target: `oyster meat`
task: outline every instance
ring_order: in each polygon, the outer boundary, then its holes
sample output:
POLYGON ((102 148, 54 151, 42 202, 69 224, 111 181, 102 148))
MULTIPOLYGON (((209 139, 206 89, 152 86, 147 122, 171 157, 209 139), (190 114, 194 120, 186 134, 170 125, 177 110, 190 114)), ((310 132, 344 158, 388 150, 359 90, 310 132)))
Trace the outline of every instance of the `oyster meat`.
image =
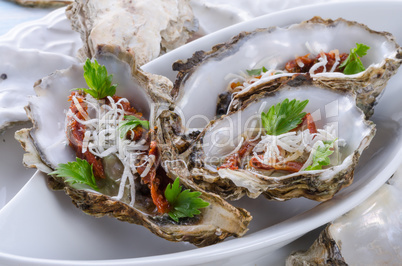
POLYGON ((193 32, 197 30, 197 25, 195 20, 188 0, 168 1, 113 1, 99 0, 89 1, 77 0, 68 7, 66 11, 66 15, 71 22, 73 29, 79 32, 83 41, 84 45, 80 52, 80 56, 82 59, 95 57, 99 52, 98 47, 105 45, 119 46, 122 49, 128 51, 134 55, 136 64, 140 66, 159 56, 160 54, 171 50, 185 43, 189 38, 193 32))
POLYGON ((400 166, 393 177, 368 199, 352 210, 329 224, 321 233, 319 237, 307 251, 300 251, 292 253, 287 259, 286 265, 399 265, 402 259, 402 220, 401 216, 402 208, 400 203, 402 199, 400 191, 402 188, 402 174, 400 166))
POLYGON ((325 86, 342 90, 355 90, 357 97, 357 104, 369 118, 372 114, 377 98, 381 93, 390 77, 395 74, 402 61, 402 50, 390 33, 374 31, 362 24, 342 19, 330 20, 315 17, 309 20, 283 28, 275 27, 260 29, 250 32, 243 32, 234 37, 230 41, 214 46, 210 52, 198 51, 190 58, 185 61, 177 61, 173 66, 175 70, 179 71, 172 94, 176 99, 176 105, 181 111, 184 119, 188 121, 196 115, 203 114, 205 119, 192 122, 191 128, 204 127, 209 121, 215 117, 217 109, 219 115, 234 111, 241 108, 243 99, 249 98, 251 94, 256 93, 267 84, 279 84, 295 75, 286 70, 286 63, 293 61, 298 58, 299 67, 305 64, 299 57, 313 58, 324 53, 324 57, 319 57, 314 68, 302 69, 298 72, 306 73, 311 72, 310 76, 319 83, 325 86), (341 72, 334 72, 335 68, 341 65, 341 58, 342 53, 349 54, 351 49, 356 47, 356 43, 367 45, 370 50, 360 59, 366 70, 352 75, 347 75, 341 72), (255 76, 263 76, 246 83, 250 78, 246 70, 263 69, 267 70, 255 76), (340 57, 331 63, 328 55, 332 50, 333 58, 340 57), (216 97, 205 98, 205 90, 211 95, 216 97), (229 85, 240 83, 232 89, 229 85), (203 99, 202 104, 198 104, 199 99, 203 99), (321 70, 318 74, 315 70, 321 70))
MULTIPOLYGON (((230 236, 243 236, 252 217, 246 210, 234 207, 216 195, 204 191, 188 180, 181 182, 188 190, 199 189, 199 198, 209 206, 199 208, 199 213, 175 220, 170 214, 171 207, 163 193, 163 188, 169 185, 176 176, 166 176, 159 164, 159 153, 162 149, 153 136, 160 130, 154 124, 154 115, 159 109, 153 102, 170 102, 163 90, 158 87, 160 80, 151 81, 156 75, 144 76, 143 72, 135 71, 123 58, 131 58, 131 55, 123 51, 117 52, 115 48, 112 54, 104 50, 97 58, 100 64, 105 66, 109 73, 113 75, 113 83, 118 83, 116 96, 108 96, 97 100, 86 91, 70 91, 75 88, 85 88, 89 71, 84 73, 82 64, 77 64, 67 69, 56 72, 38 82, 35 87, 36 97, 32 97, 27 108, 27 114, 34 124, 33 128, 17 130, 16 137, 27 152, 24 156, 24 163, 30 167, 35 167, 49 175, 49 185, 54 189, 64 189, 76 206, 86 213, 98 217, 108 215, 123 221, 143 225, 155 234, 170 241, 186 241, 198 246, 205 246, 219 242, 230 236), (95 184, 71 181, 60 174, 61 167, 75 161, 76 156, 90 162, 96 179, 95 184), (123 121, 128 121, 129 117, 141 125, 127 130, 123 135, 121 129, 123 121), (149 120, 149 129, 141 124, 149 120)), ((89 60, 84 69, 88 69, 89 60)))
MULTIPOLYGON (((303 74, 279 85, 268 86, 242 103, 241 109, 213 121, 200 133, 193 132, 194 137, 185 134, 187 128, 182 126, 181 116, 176 111, 164 110, 159 118, 164 137, 159 142, 174 148, 163 152, 162 158, 166 161, 166 171, 191 180, 207 191, 211 191, 231 200, 238 199, 246 194, 254 199, 261 194, 270 199, 285 200, 302 196, 314 200, 323 201, 332 198, 335 193, 352 182, 354 169, 362 152, 369 144, 375 133, 375 125, 366 119, 360 108, 356 106, 356 96, 354 91, 345 91, 335 87, 329 88, 303 74), (295 130, 279 135, 268 133, 262 113, 268 113, 269 110, 287 99, 294 99, 299 101, 310 100, 305 108, 307 122, 304 127, 301 123, 295 130), (325 167, 315 168, 314 163, 322 153, 330 152, 325 160, 329 162, 325 167), (177 162, 185 162, 186 167, 177 162), (296 170, 288 169, 296 166, 296 170), (311 127, 317 128, 311 131, 311 127)), ((289 117, 285 117, 286 123, 289 117)))

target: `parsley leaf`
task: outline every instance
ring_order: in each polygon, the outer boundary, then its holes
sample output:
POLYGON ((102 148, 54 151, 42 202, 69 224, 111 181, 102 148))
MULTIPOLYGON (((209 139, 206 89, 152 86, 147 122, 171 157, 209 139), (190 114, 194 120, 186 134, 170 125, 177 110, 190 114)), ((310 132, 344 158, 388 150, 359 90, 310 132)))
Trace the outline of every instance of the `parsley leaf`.
POLYGON ((343 68, 344 68, 343 73, 347 75, 350 75, 359 73, 365 70, 365 68, 363 64, 360 59, 362 57, 367 54, 367 52, 370 48, 370 47, 363 44, 356 43, 356 47, 351 49, 350 48, 350 53, 345 61, 338 67, 343 68))
POLYGON ((209 206, 209 203, 205 201, 200 198, 201 192, 196 191, 191 193, 189 189, 182 191, 180 184, 179 178, 176 178, 173 184, 169 184, 165 191, 165 196, 168 202, 171 204, 172 208, 168 214, 174 221, 178 222, 179 218, 188 217, 193 217, 193 216, 201 213, 198 209, 209 206))
POLYGON ((137 127, 137 126, 141 126, 146 129, 149 129, 149 121, 143 120, 141 120, 134 116, 130 115, 128 116, 124 116, 124 119, 126 120, 121 121, 119 126, 120 134, 120 138, 125 138, 125 137, 129 131, 137 127))
POLYGON ((312 164, 304 169, 305 171, 314 170, 321 170, 323 165, 324 166, 329 165, 330 161, 329 157, 334 151, 332 150, 335 140, 331 141, 323 141, 324 145, 322 146, 323 145, 318 146, 313 156, 313 160, 312 164))
POLYGON ((85 160, 83 160, 77 157, 75 162, 69 162, 66 164, 59 164, 55 171, 51 172, 50 175, 57 175, 55 176, 60 177, 69 178, 64 181, 73 184, 77 183, 87 185, 93 189, 97 191, 99 190, 96 184, 95 178, 93 172, 92 165, 85 160))
POLYGON ((116 84, 111 85, 113 77, 113 75, 108 75, 106 67, 99 65, 97 61, 91 62, 91 60, 87 59, 84 65, 84 77, 89 88, 90 89, 82 88, 78 88, 80 89, 97 99, 101 99, 109 96, 113 96, 116 92, 116 84))
POLYGON ((301 113, 305 107, 308 103, 308 100, 300 102, 299 100, 294 99, 290 102, 286 98, 284 101, 275 105, 271 106, 267 113, 262 112, 261 115, 262 126, 264 127, 268 135, 279 135, 287 132, 297 127, 302 121, 302 119, 306 114, 305 112, 301 113))
POLYGON ((268 71, 264 66, 262 68, 256 69, 246 70, 248 74, 248 75, 253 76, 258 76, 262 74, 260 73, 264 73, 268 71))

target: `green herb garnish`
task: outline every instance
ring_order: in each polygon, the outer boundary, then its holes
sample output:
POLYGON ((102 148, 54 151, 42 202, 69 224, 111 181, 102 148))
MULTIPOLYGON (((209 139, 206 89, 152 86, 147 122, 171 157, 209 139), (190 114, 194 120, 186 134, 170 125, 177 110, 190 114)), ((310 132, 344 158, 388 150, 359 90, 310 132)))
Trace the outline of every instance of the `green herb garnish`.
POLYGON ((69 178, 64 181, 67 183, 75 184, 77 183, 86 185, 97 191, 99 190, 96 184, 95 177, 93 173, 93 169, 91 164, 90 164, 85 160, 83 160, 77 157, 75 162, 69 162, 65 164, 59 164, 55 171, 51 172, 50 175, 55 175, 59 177, 69 178))
POLYGON ((198 209, 209 206, 209 203, 205 201, 200 198, 201 192, 196 191, 191 193, 189 189, 182 191, 182 187, 178 178, 177 177, 173 183, 168 185, 165 191, 165 196, 167 200, 172 206, 171 210, 168 214, 174 221, 178 222, 179 218, 188 217, 193 217, 193 216, 201 213, 198 209))
POLYGON ((260 73, 264 73, 268 71, 264 66, 263 67, 258 69, 246 70, 248 74, 248 75, 253 76, 258 76, 262 74, 260 73))
POLYGON ((330 160, 329 156, 335 151, 330 149, 333 148, 335 140, 332 141, 323 141, 324 145, 322 146, 318 146, 313 156, 313 160, 312 164, 304 169, 305 171, 314 170, 321 170, 322 166, 326 166, 330 164, 330 160))
POLYGON ((130 115, 128 116, 124 116, 124 119, 126 120, 121 121, 119 126, 120 134, 120 138, 125 138, 125 137, 130 130, 132 130, 138 126, 141 126, 146 129, 149 129, 149 121, 145 120, 141 120, 134 116, 130 115))
POLYGON ((108 75, 106 67, 99 65, 97 61, 91 62, 91 60, 87 59, 84 65, 84 77, 89 88, 90 89, 83 88, 79 88, 79 90, 82 90, 97 99, 101 99, 109 96, 113 96, 116 92, 116 84, 111 85, 113 77, 113 75, 108 75))
POLYGON ((261 117, 262 125, 266 131, 267 135, 279 135, 287 132, 297 127, 302 121, 302 118, 307 114, 304 112, 302 113, 303 110, 308 103, 308 100, 303 101, 301 102, 295 99, 289 102, 290 100, 286 99, 282 102, 272 106, 267 113, 262 112, 261 117))
POLYGON ((356 43, 356 47, 351 49, 350 48, 350 53, 345 61, 338 67, 343 68, 344 68, 343 73, 347 75, 350 75, 359 73, 365 70, 365 68, 363 64, 360 59, 362 57, 367 54, 367 52, 370 48, 370 47, 363 44, 356 43))

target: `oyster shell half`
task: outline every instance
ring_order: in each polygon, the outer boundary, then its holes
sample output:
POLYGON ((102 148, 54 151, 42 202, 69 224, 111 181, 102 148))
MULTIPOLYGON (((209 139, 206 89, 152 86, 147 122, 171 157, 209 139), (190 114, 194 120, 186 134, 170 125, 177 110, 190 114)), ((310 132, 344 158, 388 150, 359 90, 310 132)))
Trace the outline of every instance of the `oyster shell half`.
MULTIPOLYGON (((149 191, 140 183, 139 178, 134 179, 135 186, 130 181, 121 185, 123 179, 107 173, 105 157, 102 157, 106 177, 105 184, 99 192, 78 184, 70 184, 63 178, 55 176, 49 176, 49 185, 54 189, 64 189, 76 206, 86 213, 98 217, 108 215, 127 222, 143 225, 155 234, 170 241, 186 241, 198 246, 205 246, 219 242, 230 236, 242 236, 247 230, 251 217, 247 211, 234 207, 215 195, 201 190, 201 198, 209 203, 208 207, 200 209, 201 213, 191 218, 184 218, 175 223, 167 214, 158 214, 151 198, 149 191), (120 185, 114 185, 120 181, 120 185)), ((67 117, 72 116, 69 110, 70 103, 67 101, 72 89, 87 87, 83 75, 83 64, 77 64, 68 69, 57 71, 36 83, 35 90, 37 96, 31 98, 26 109, 29 117, 34 124, 33 128, 20 130, 16 133, 16 137, 27 152, 24 157, 24 162, 27 166, 36 168, 46 173, 50 173, 61 163, 67 163, 75 160, 76 155, 71 146, 71 137, 66 136, 65 122, 67 117)), ((137 71, 126 61, 133 56, 122 51, 116 53, 115 47, 112 54, 108 53, 106 45, 97 60, 106 67, 109 73, 114 75, 113 80, 118 86, 116 95, 127 99, 145 118, 150 120, 150 129, 154 128, 153 123, 154 111, 159 109, 153 102, 170 102, 163 89, 158 88, 164 80, 155 75, 146 75, 142 72, 137 71)), ((112 166, 108 168, 110 172, 119 171, 121 164, 112 162, 112 166)), ((187 188, 193 189, 190 182, 183 182, 187 188)), ((133 147, 142 150, 144 145, 133 147)), ((95 112, 88 108, 88 115, 95 112)), ((134 150, 135 154, 141 150, 134 150)), ((155 138, 151 135, 151 141, 155 138)))
POLYGON ((402 232, 401 203, 402 197, 400 191, 402 188, 401 168, 400 166, 394 176, 367 200, 349 212, 329 224, 321 233, 319 237, 307 251, 302 251, 294 252, 287 258, 286 265, 398 265, 402 259, 402 232))
POLYGON ((218 194, 227 199, 238 199, 245 195, 254 198, 262 194, 269 199, 284 200, 302 196, 314 200, 323 201, 332 198, 335 193, 352 182, 354 169, 362 152, 369 144, 375 133, 375 125, 370 121, 366 120, 363 112, 356 105, 356 91, 347 91, 334 87, 322 86, 321 82, 312 80, 308 76, 300 75, 278 86, 274 85, 266 87, 243 102, 241 108, 237 111, 213 121, 200 133, 185 135, 187 128, 182 126, 181 116, 178 111, 164 110, 159 117, 163 137, 158 141, 174 149, 164 150, 162 157, 165 162, 165 170, 184 179, 190 179, 204 189, 218 194), (310 100, 304 110, 314 118, 318 133, 313 133, 307 129, 276 136, 265 135, 262 122, 261 113, 267 113, 270 108, 286 99, 310 100), (330 158, 332 164, 319 170, 311 170, 307 167, 318 148, 320 137, 324 143, 332 142, 336 151, 330 158), (262 167, 254 164, 273 165, 279 162, 300 164, 296 171, 286 169, 262 167), (223 166, 231 160, 233 154, 238 165, 227 167, 223 166), (272 151, 278 147, 286 153, 272 151), (292 151, 287 146, 295 146, 296 150, 292 151), (271 162, 271 157, 280 161, 271 162), (290 138, 280 142, 282 137, 290 138), (296 155, 293 159, 289 158, 296 155))
POLYGON ((79 56, 83 59, 95 57, 99 53, 98 49, 99 45, 108 45, 119 46, 124 50, 128 51, 135 56, 136 63, 139 67, 157 57, 162 53, 169 51, 184 44, 189 38, 191 34, 197 30, 197 24, 195 20, 188 0, 184 0, 174 1, 170 0, 158 1, 108 1, 104 0, 88 1, 78 0, 71 4, 66 11, 67 18, 71 21, 73 29, 80 33, 84 44, 79 56))
MULTIPOLYGON (((174 70, 179 71, 172 94, 175 98, 176 104, 181 110, 186 121, 199 114, 203 114, 207 120, 213 119, 217 113, 223 114, 237 110, 242 107, 242 101, 270 84, 279 84, 295 75, 285 70, 286 63, 298 57, 307 55, 314 56, 333 51, 338 55, 349 52, 358 43, 371 47, 361 59, 366 69, 358 74, 346 75, 340 72, 330 72, 334 70, 320 58, 317 67, 321 65, 321 73, 316 73, 310 68, 310 75, 316 82, 333 89, 355 91, 357 96, 357 105, 363 110, 367 117, 371 116, 377 98, 381 93, 390 77, 395 74, 402 61, 402 50, 390 33, 374 31, 362 24, 344 19, 326 20, 319 17, 315 17, 309 20, 283 28, 275 27, 260 29, 250 32, 242 32, 227 42, 216 45, 209 51, 198 51, 190 58, 185 61, 177 61, 173 66, 174 70), (249 77, 245 70, 258 69, 263 67, 267 70, 260 79, 256 79, 248 84, 234 89, 230 88, 231 83, 243 82, 249 77), (204 98, 205 91, 215 97, 204 98), (225 100, 217 100, 222 96, 225 100)), ((192 123, 191 128, 204 127, 208 122, 200 120, 192 123)), ((306 73, 305 69, 298 72, 306 73)), ((341 63, 338 59, 335 64, 341 63)))

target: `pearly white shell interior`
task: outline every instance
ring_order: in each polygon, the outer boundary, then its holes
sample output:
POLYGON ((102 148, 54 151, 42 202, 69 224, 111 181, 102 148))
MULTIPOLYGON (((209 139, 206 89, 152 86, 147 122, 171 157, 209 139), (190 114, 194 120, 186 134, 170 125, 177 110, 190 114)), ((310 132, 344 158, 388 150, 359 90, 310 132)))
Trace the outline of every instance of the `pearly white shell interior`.
MULTIPOLYGON (((321 24, 299 24, 284 28, 276 28, 254 33, 242 39, 222 55, 205 59, 185 81, 177 100, 177 108, 183 115, 183 123, 188 128, 203 128, 215 115, 218 95, 226 90, 228 82, 224 77, 230 73, 235 73, 262 66, 280 68, 288 61, 311 52, 307 47, 306 42, 318 54, 320 50, 327 52, 336 48, 341 52, 349 53, 350 49, 356 46, 356 43, 363 43, 370 47, 368 54, 361 59, 366 67, 381 64, 385 58, 392 57, 395 53, 395 45, 380 34, 371 32, 358 25, 350 25, 341 21, 332 28, 321 24)), ((334 73, 333 75, 351 78, 342 74, 334 73)))
POLYGON ((379 190, 363 203, 344 215, 335 220, 329 227, 329 231, 332 237, 339 246, 343 257, 349 265, 380 265, 385 263, 389 265, 399 265, 402 258, 402 244, 401 240, 402 236, 402 208, 400 203, 402 199, 402 195, 400 192, 402 188, 401 168, 399 168, 395 175, 390 181, 391 183, 384 184, 379 190))
POLYGON ((271 106, 283 101, 286 97, 290 100, 296 99, 301 101, 305 100, 309 100, 304 112, 311 113, 318 129, 323 129, 325 125, 333 125, 337 130, 338 138, 345 140, 347 145, 344 150, 347 155, 351 154, 360 147, 362 140, 370 134, 373 126, 365 123, 364 116, 361 110, 356 107, 353 95, 333 91, 321 88, 310 86, 290 87, 286 86, 271 96, 262 98, 258 101, 252 103, 244 109, 223 118, 212 125, 205 134, 203 140, 203 148, 206 156, 210 158, 225 156, 233 150, 239 143, 241 139, 241 135, 248 129, 260 127, 261 116, 261 112, 267 112, 271 106))
MULTIPOLYGON (((36 129, 30 133, 35 142, 35 145, 40 152, 42 158, 49 166, 53 167, 60 163, 64 163, 75 160, 75 154, 68 144, 65 129, 65 125, 66 113, 70 105, 68 98, 74 88, 87 88, 83 73, 83 64, 77 64, 65 70, 58 71, 43 79, 40 85, 35 88, 37 97, 31 97, 30 101, 31 115, 35 122, 36 129)), ((145 118, 149 118, 151 101, 149 97, 139 83, 132 78, 130 66, 122 61, 117 60, 111 55, 105 56, 98 58, 99 63, 106 66, 109 74, 113 74, 113 84, 118 83, 116 95, 128 99, 133 107, 138 111, 142 112, 145 118)))

